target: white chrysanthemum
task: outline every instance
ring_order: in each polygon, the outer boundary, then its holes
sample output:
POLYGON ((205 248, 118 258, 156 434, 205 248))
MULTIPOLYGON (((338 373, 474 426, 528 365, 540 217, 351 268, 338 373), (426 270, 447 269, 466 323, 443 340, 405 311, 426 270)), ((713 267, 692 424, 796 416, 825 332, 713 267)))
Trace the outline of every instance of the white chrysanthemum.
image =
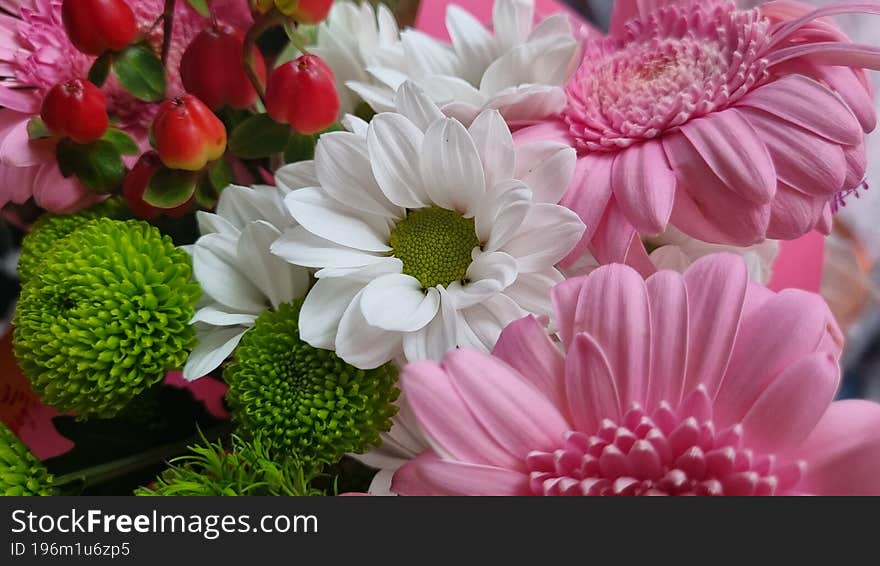
POLYGON ((335 2, 327 19, 317 27, 316 45, 309 47, 310 52, 322 58, 333 69, 340 100, 340 116, 355 112, 363 102, 358 94, 345 85, 350 81, 369 83, 372 79, 367 71, 369 67, 398 64, 400 48, 400 32, 395 17, 386 5, 380 3, 375 9, 370 2, 365 1, 358 3, 346 0, 335 2))
MULTIPOLYGON (((708 243, 691 237, 670 225, 664 233, 658 236, 646 238, 645 243, 651 251, 649 257, 653 265, 659 270, 671 270, 683 273, 696 260, 707 255, 727 252, 741 255, 746 263, 751 279, 760 284, 766 284, 771 278, 773 264, 778 254, 779 245, 777 240, 768 240, 752 246, 740 247, 708 243)), ((599 262, 587 251, 579 260, 563 272, 568 278, 588 274, 600 266, 599 262)))
POLYGON ((579 63, 580 43, 573 35, 569 16, 561 13, 549 17, 534 26, 534 0, 496 0, 493 10, 493 23, 490 31, 468 12, 457 5, 449 5, 445 21, 453 45, 436 40, 417 30, 408 29, 397 35, 389 12, 380 8, 377 14, 365 3, 359 6, 349 1, 337 2, 326 23, 319 31, 318 45, 313 51, 327 60, 340 82, 348 86, 350 90, 344 89, 343 106, 350 110, 357 105, 351 91, 355 92, 377 112, 394 111, 394 93, 405 80, 414 80, 446 114, 469 125, 483 109, 498 109, 509 123, 530 123, 558 113, 564 107, 566 100, 563 88, 579 63))
POLYGON ((492 109, 481 113, 469 128, 443 114, 418 88, 408 81, 398 90, 396 108, 401 113, 379 113, 369 125, 350 115, 344 122, 349 131, 324 134, 318 142, 314 160, 282 167, 279 180, 293 190, 284 200, 298 225, 287 230, 272 247, 273 253, 295 264, 318 269, 318 281, 305 300, 299 320, 301 337, 315 347, 334 349, 343 360, 362 368, 373 368, 402 354, 408 359, 436 359, 457 346, 490 349, 506 324, 529 313, 550 315, 549 289, 563 278, 554 266, 577 242, 585 227, 573 212, 557 204, 574 171, 575 152, 564 144, 540 142, 514 149, 511 134, 500 113, 492 109))
POLYGON ((193 319, 199 343, 188 359, 183 372, 186 379, 194 380, 219 367, 235 348, 243 335, 263 311, 306 295, 309 283, 309 273, 307 269, 289 264, 270 253, 270 247, 283 231, 296 224, 283 202, 284 190, 269 186, 244 187, 231 185, 221 193, 216 214, 199 211, 197 215, 201 236, 191 248, 194 276, 203 290, 202 302, 193 319))

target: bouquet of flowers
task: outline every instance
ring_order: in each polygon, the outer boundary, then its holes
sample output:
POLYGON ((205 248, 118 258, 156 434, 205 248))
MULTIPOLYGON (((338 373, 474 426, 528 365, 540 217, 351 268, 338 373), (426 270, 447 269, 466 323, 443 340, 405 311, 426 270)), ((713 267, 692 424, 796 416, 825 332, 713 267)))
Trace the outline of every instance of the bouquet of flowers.
POLYGON ((552 1, 424 2, 418 27, 409 29, 398 18, 404 5, 355 0, 0 0, 0 202, 6 219, 26 229, 18 265, 22 288, 14 313, 12 346, 17 365, 43 403, 58 411, 54 424, 76 447, 41 463, 11 429, 0 428, 0 494, 117 493, 148 495, 314 495, 353 492, 406 495, 691 495, 880 494, 880 406, 864 400, 836 401, 844 337, 823 299, 809 291, 767 287, 780 244, 831 230, 836 207, 865 187, 865 135, 877 125, 869 69, 880 69, 880 47, 852 43, 830 17, 845 13, 880 15, 880 2, 844 2, 817 9, 793 0, 774 0, 748 10, 729 0, 617 0, 607 35, 552 1), (445 9, 445 21, 425 15, 428 5, 445 9), (201 384, 214 384, 207 405, 201 384))

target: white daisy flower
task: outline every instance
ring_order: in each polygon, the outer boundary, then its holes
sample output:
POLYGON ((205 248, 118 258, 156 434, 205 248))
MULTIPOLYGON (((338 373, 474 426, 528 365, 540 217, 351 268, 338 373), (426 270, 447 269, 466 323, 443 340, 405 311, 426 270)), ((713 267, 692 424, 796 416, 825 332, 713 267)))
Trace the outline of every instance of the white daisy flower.
POLYGON ((534 26, 534 0, 495 0, 491 31, 463 8, 453 4, 447 8, 446 24, 453 45, 436 40, 418 30, 408 29, 398 35, 390 13, 382 7, 376 12, 366 3, 358 5, 349 1, 336 2, 326 24, 320 28, 315 52, 330 64, 340 83, 347 85, 342 103, 349 111, 358 105, 352 91, 378 112, 394 111, 394 93, 405 80, 414 80, 446 114, 468 125, 485 109, 498 109, 509 123, 530 123, 559 113, 567 101, 563 88, 579 64, 581 44, 573 35, 569 16, 562 13, 552 15, 534 26))
POLYGON ((402 354, 407 359, 440 359, 445 352, 458 346, 491 349, 504 325, 529 313, 550 316, 549 289, 563 278, 554 266, 576 244, 585 227, 575 213, 557 204, 573 173, 576 157, 573 149, 563 144, 540 142, 515 148, 507 125, 498 110, 483 111, 467 129, 456 119, 445 117, 420 89, 407 81, 397 93, 395 106, 399 113, 379 113, 369 124, 350 116, 343 122, 349 131, 324 134, 318 142, 314 161, 296 163, 281 169, 280 176, 292 191, 284 200, 298 225, 288 229, 272 246, 272 252, 294 264, 317 269, 318 282, 305 299, 299 322, 302 339, 316 347, 332 349, 345 361, 361 368, 374 368, 402 354))
POLYGON ((233 351, 258 316, 268 309, 304 296, 309 287, 309 273, 307 269, 289 264, 270 253, 270 247, 283 231, 295 224, 283 202, 284 190, 269 186, 244 187, 231 185, 221 193, 215 214, 199 211, 197 215, 201 236, 189 250, 192 254, 194 276, 203 290, 202 302, 193 319, 199 343, 190 355, 184 368, 183 376, 190 381, 203 376, 220 366, 233 351))

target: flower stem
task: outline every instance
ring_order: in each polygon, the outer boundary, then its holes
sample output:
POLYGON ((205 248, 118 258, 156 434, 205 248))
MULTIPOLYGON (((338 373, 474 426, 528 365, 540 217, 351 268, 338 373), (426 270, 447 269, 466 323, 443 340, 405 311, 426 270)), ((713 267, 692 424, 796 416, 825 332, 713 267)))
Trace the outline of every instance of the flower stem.
POLYGON ((243 47, 243 63, 248 77, 264 106, 265 106, 265 92, 256 71, 254 54, 257 48, 257 41, 264 32, 272 28, 283 24, 285 20, 285 16, 273 8, 272 10, 260 16, 255 20, 254 24, 246 34, 243 47))
POLYGON ((173 32, 174 16, 176 0, 165 0, 163 15, 163 40, 161 54, 161 59, 163 64, 167 64, 167 60, 170 48, 173 32))

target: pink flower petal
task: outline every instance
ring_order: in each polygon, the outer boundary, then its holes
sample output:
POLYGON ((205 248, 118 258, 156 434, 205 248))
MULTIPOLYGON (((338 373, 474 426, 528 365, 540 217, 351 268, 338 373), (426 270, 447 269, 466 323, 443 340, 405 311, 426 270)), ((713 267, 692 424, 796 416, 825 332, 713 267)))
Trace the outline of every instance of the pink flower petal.
POLYGON ((532 450, 551 451, 558 447, 564 432, 570 428, 565 418, 546 396, 509 366, 486 354, 473 350, 453 350, 444 357, 443 365, 451 383, 480 425, 479 429, 470 429, 483 431, 505 450, 523 462, 527 454, 532 450))
POLYGON ((781 452, 799 445, 812 431, 832 401, 839 383, 840 369, 835 359, 824 353, 816 353, 791 365, 761 393, 742 421, 744 430, 743 443, 755 451, 768 453, 781 452))
POLYGON ((755 90, 743 97, 739 104, 763 110, 835 142, 846 145, 855 145, 862 139, 863 133, 860 125, 850 110, 837 95, 816 81, 802 75, 788 75, 755 90))
POLYGON ((523 467, 523 459, 517 458, 482 431, 482 427, 451 382, 449 371, 434 361, 419 361, 405 366, 400 381, 405 397, 432 447, 442 456, 478 464, 495 465, 507 468, 523 467))
POLYGON ((595 233, 612 194, 611 176, 614 159, 612 155, 591 154, 578 159, 570 186, 562 200, 561 204, 576 212, 586 226, 581 242, 589 242, 595 233))
POLYGON ((565 361, 561 351, 549 338, 545 328, 531 315, 509 324, 502 332, 493 351, 493 355, 508 363, 526 379, 530 381, 540 390, 544 392, 557 407, 564 407, 564 369, 565 361))
POLYGON ((611 197, 590 244, 589 249, 592 254, 601 264, 616 263, 624 263, 630 250, 638 236, 637 232, 622 211, 615 197, 611 197))
POLYGON ((612 171, 612 183, 615 196, 622 211, 637 230, 644 235, 658 234, 664 230, 671 214, 676 186, 675 174, 669 167, 660 142, 654 140, 629 147, 618 153, 614 161, 612 171))
POLYGON ((771 219, 767 229, 767 237, 774 239, 791 240, 797 238, 813 229, 821 218, 827 199, 805 194, 781 182, 771 208, 771 219))
POLYGON ((53 162, 55 158, 55 143, 49 139, 30 141, 27 129, 28 120, 23 120, 8 130, 0 146, 0 159, 4 164, 21 167, 33 166, 53 162))
POLYGON ((821 495, 880 495, 880 435, 880 404, 861 400, 848 400, 833 403, 812 432, 792 457, 807 460, 807 471, 797 488, 821 495))
POLYGON ((716 112, 702 118, 692 120, 681 126, 681 130, 710 169, 721 181, 724 185, 744 199, 757 204, 764 204, 770 202, 776 189, 776 174, 770 154, 756 131, 739 111, 733 108, 716 112))
POLYGON ((677 406, 682 397, 687 366, 689 337, 688 299, 686 286, 680 274, 669 271, 661 271, 649 278, 646 282, 651 312, 652 332, 652 358, 647 400, 645 404, 646 410, 651 411, 665 400, 672 408, 677 406))
POLYGON ((616 377, 612 372, 607 359, 600 346, 586 333, 577 334, 565 360, 565 383, 568 408, 577 431, 597 431, 600 424, 605 417, 618 423, 622 413, 620 399, 615 381, 616 377))
POLYGON ((38 172, 34 180, 32 188, 35 201, 41 207, 49 211, 57 213, 72 213, 92 205, 103 200, 107 196, 94 193, 87 188, 74 177, 64 178, 55 162, 37 168, 38 172))
POLYGON ((685 392, 695 389, 700 383, 704 384, 710 397, 714 396, 727 368, 739 327, 748 280, 748 273, 744 262, 738 255, 724 253, 702 257, 694 262, 683 276, 687 292, 689 326, 687 372, 685 392))
POLYGON ((514 496, 530 495, 528 476, 523 473, 502 468, 441 460, 435 453, 427 452, 406 464, 395 473, 392 482, 391 491, 400 495, 413 496, 514 496))

